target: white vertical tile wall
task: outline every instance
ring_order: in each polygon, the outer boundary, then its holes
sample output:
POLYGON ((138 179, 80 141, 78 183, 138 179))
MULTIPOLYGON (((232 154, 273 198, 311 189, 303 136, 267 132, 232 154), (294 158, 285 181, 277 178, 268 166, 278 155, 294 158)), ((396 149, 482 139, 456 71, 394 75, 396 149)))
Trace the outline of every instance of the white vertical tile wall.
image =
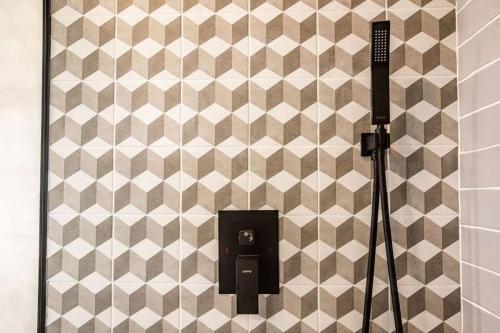
POLYGON ((500 286, 500 263, 497 250, 500 239, 500 215, 498 210, 500 195, 500 178, 497 171, 500 164, 500 109, 500 91, 498 87, 500 80, 500 2, 495 0, 462 0, 457 3, 458 62, 460 123, 460 161, 461 187, 460 191, 461 217, 461 255, 463 332, 483 333, 496 331, 500 325, 500 301, 497 290, 500 286))

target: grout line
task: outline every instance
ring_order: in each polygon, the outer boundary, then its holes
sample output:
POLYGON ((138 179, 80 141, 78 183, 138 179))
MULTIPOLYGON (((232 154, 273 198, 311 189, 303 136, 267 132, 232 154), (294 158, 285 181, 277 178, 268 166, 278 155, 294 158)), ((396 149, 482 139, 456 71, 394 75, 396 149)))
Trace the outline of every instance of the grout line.
MULTIPOLYGON (((462 290, 463 283, 462 279, 463 279, 462 265, 460 264, 462 260, 462 248, 461 244, 462 236, 462 228, 460 228, 461 222, 462 222, 461 217, 461 198, 460 191, 462 179, 460 169, 461 171, 461 160, 460 156, 461 148, 460 140, 461 136, 461 129, 460 122, 461 124, 460 111, 460 90, 457 82, 456 90, 457 96, 457 111, 456 109, 457 117, 456 123, 457 129, 457 138, 458 152, 459 156, 457 156, 457 185, 458 189, 456 194, 458 202, 458 220, 459 224, 458 237, 458 246, 459 256, 458 260, 459 264, 459 289, 460 299, 464 298, 463 297, 463 288, 462 290)), ((458 37, 458 32, 459 28, 458 21, 458 11, 455 14, 455 53, 456 75, 456 80, 458 81, 459 70, 458 66, 459 62, 458 37)), ((460 302, 460 330, 464 329, 463 328, 463 320, 462 305, 460 302)), ((465 7, 464 5, 462 9, 465 7)))
POLYGON ((500 234, 500 230, 491 228, 483 227, 479 226, 467 225, 461 225, 461 228, 473 230, 477 230, 489 232, 500 234))
MULTIPOLYGON (((464 297, 463 296, 462 300, 467 302, 471 304, 471 305, 488 314, 500 320, 500 316, 497 315, 489 310, 478 304, 464 297)), ((462 325, 463 323, 463 315, 462 317, 462 325)))
MULTIPOLYGON (((474 38, 500 18, 500 15, 497 15, 489 21, 482 26, 473 34, 460 43, 458 43, 458 38, 457 41, 457 51, 474 38)), ((456 20, 457 22, 459 21, 457 20, 456 20)))
POLYGON ((250 209, 250 184, 251 186, 250 177, 250 163, 251 155, 250 157, 251 137, 251 122, 250 118, 251 108, 251 97, 250 88, 251 84, 250 80, 251 76, 251 64, 250 43, 251 33, 250 29, 251 10, 250 12, 251 4, 251 0, 247 0, 247 13, 248 17, 247 28, 247 74, 247 89, 248 93, 247 110, 247 163, 247 175, 248 173, 247 182, 247 208, 250 209))
POLYGON ((459 155, 464 155, 471 154, 473 153, 486 151, 492 149, 499 148, 500 146, 500 144, 495 144, 487 147, 476 149, 475 150, 463 151, 459 152, 459 155))
MULTIPOLYGON (((250 101, 251 97, 250 89, 251 83, 250 84, 251 68, 250 40, 251 36, 250 26, 251 14, 250 16, 251 8, 251 0, 247 0, 247 13, 248 17, 247 22, 247 94, 248 98, 247 105, 247 161, 247 209, 250 209, 251 200, 250 189, 251 183, 250 179, 251 175, 251 156, 250 152, 251 140, 251 123, 250 119, 251 105, 250 101)), ((252 315, 247 315, 247 332, 250 332, 251 327, 250 324, 250 316, 252 315)))
MULTIPOLYGON (((458 119, 459 121, 467 118, 481 112, 482 111, 486 110, 495 106, 500 105, 500 100, 495 102, 479 108, 466 114, 462 116, 459 115, 458 119)), ((461 90, 459 89, 456 91, 458 92, 461 90)))
POLYGON ((117 58, 118 20, 118 0, 114 0, 114 17, 115 21, 114 28, 114 45, 113 66, 114 70, 113 77, 113 129, 112 156, 112 161, 113 165, 112 172, 112 203, 111 215, 112 219, 111 242, 111 278, 110 276, 111 284, 111 312, 110 331, 114 332, 114 310, 115 306, 114 301, 114 283, 115 285, 114 276, 114 254, 115 232, 115 227, 116 223, 115 218, 115 194, 116 190, 115 188, 116 166, 116 112, 117 90, 117 58))
MULTIPOLYGON (((391 322, 390 322, 392 307, 390 290, 389 277, 388 271, 386 268, 386 273, 387 283, 388 293, 387 297, 388 301, 388 308, 386 320, 388 321, 386 323, 388 330, 391 330, 391 322)), ((389 11, 388 0, 385 0, 385 15, 387 21, 389 18, 389 11)), ((387 182, 388 187, 388 191, 387 195, 389 204, 390 204, 390 197, 391 193, 390 186, 390 177, 388 177, 387 182)), ((389 159, 390 149, 387 153, 387 170, 390 171, 390 157, 389 159)), ((389 134, 390 132, 390 122, 388 128, 389 130, 389 134)), ((389 212, 389 216, 391 216, 392 215, 390 211, 389 212)), ((375 251, 375 259, 376 257, 376 252, 378 251, 375 251)), ((398 283, 398 279, 396 279, 396 283, 398 283)), ((373 177, 378 177, 375 175, 373 175, 373 177)), ((390 75, 390 77, 392 76, 394 75, 390 75)), ((378 224, 377 222, 377 226, 378 228, 378 224)), ((386 261, 387 263, 387 259, 386 257, 386 261)))
POLYGON ((500 191, 500 187, 496 186, 497 187, 466 187, 460 188, 460 191, 464 191, 462 192, 469 191, 488 190, 500 191))
POLYGON ((495 59, 473 71, 464 78, 460 80, 459 81, 457 76, 457 86, 458 86, 464 83, 483 71, 484 70, 494 65, 499 62, 500 62, 500 57, 495 58, 495 59))
POLYGON ((316 295, 317 309, 317 332, 320 332, 321 328, 321 319, 320 296, 320 288, 321 284, 320 275, 321 270, 320 269, 320 216, 321 212, 320 205, 320 149, 321 145, 320 138, 320 110, 319 85, 320 81, 319 62, 319 35, 320 31, 319 26, 319 0, 316 3, 316 34, 315 38, 316 42, 316 110, 316 135, 317 171, 316 169, 317 175, 317 213, 316 217, 317 237, 317 250, 316 248, 317 272, 316 282, 317 290, 316 295))
POLYGON ((473 0, 468 0, 459 10, 457 7, 457 14, 461 11, 467 6, 471 3, 472 3, 473 0))
POLYGON ((466 261, 462 261, 462 264, 464 264, 472 267, 479 270, 484 271, 493 275, 500 277, 500 273, 496 272, 484 267, 471 263, 466 261))
POLYGON ((183 71, 184 56, 183 52, 184 36, 184 1, 180 1, 180 12, 179 14, 181 19, 180 40, 180 72, 179 76, 180 88, 180 98, 179 133, 179 186, 179 204, 178 208, 179 222, 179 236, 178 259, 178 278, 179 298, 178 302, 179 306, 179 313, 178 317, 179 323, 178 332, 181 333, 183 328, 182 325, 182 262, 183 250, 182 246, 183 242, 183 235, 182 231, 183 219, 183 156, 183 108, 184 110, 183 104, 184 100, 183 95, 183 88, 184 84, 183 71))
POLYGON ((496 191, 500 190, 500 187, 479 187, 475 188, 469 187, 471 188, 460 188, 460 191, 464 192, 471 191, 496 191))

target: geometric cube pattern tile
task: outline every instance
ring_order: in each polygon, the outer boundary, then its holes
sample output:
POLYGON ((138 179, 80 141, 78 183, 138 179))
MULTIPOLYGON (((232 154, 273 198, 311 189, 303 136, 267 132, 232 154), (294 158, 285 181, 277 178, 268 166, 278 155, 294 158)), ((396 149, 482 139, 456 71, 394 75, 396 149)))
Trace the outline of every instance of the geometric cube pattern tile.
POLYGON ((51 85, 50 134, 50 144, 56 146, 104 146, 113 144, 114 128, 113 122, 114 112, 114 94, 115 88, 112 80, 105 79, 100 81, 94 81, 86 80, 82 81, 66 80, 57 81, 53 78, 51 85))
POLYGON ((108 214, 112 212, 113 184, 113 150, 111 146, 105 145, 98 147, 61 146, 55 145, 50 148, 50 164, 49 169, 50 186, 50 196, 49 211, 52 213, 77 213, 100 214, 108 214))
POLYGON ((115 144, 119 146, 178 146, 180 138, 180 99, 181 85, 179 80, 119 80, 116 85, 115 126, 116 133, 115 138, 115 144))
POLYGON ((141 214, 145 213, 156 214, 176 214, 179 210, 180 155, 180 148, 172 147, 151 148, 131 147, 116 149, 115 154, 116 165, 114 179, 114 209, 116 213, 131 214, 141 214))
POLYGON ((289 148, 276 146, 278 147, 254 147, 250 153, 250 205, 251 209, 271 208, 278 209, 282 214, 297 215, 315 215, 317 211, 317 147, 297 147, 289 148))
MULTIPOLYGON (((47 307, 47 332, 254 332, 357 332, 361 329, 370 222, 372 168, 369 159, 360 157, 360 134, 370 130, 371 86, 369 63, 370 21, 391 19, 391 147, 388 158, 388 181, 394 248, 405 331, 460 333, 460 287, 458 227, 458 153, 455 0, 53 0, 52 5, 52 26, 47 307), (270 209, 279 209, 280 295, 259 295, 259 315, 236 315, 236 296, 218 294, 217 211, 223 209, 270 209)), ((371 332, 394 332, 382 233, 379 228, 371 332)))
POLYGON ((286 8, 275 7, 275 3, 263 1, 259 6, 256 0, 251 12, 250 25, 251 34, 250 45, 250 76, 262 79, 280 77, 307 78, 314 78, 316 73, 316 11, 301 0, 286 8))
POLYGON ((321 146, 347 146, 359 143, 361 133, 368 131, 370 127, 370 79, 366 77, 348 77, 344 78, 321 78, 318 85, 318 116, 319 138, 321 146))
POLYGON ((49 216, 48 253, 49 251, 47 266, 47 277, 49 281, 74 281, 97 282, 107 282, 111 281, 112 216, 110 214, 106 215, 82 214, 53 214, 49 216))
POLYGON ((194 148, 184 148, 182 152, 182 181, 181 185, 182 197, 182 212, 187 215, 212 215, 223 209, 246 209, 248 204, 247 194, 248 180, 248 150, 244 147, 220 147, 216 148, 206 147, 196 147, 194 148))
POLYGON ((250 317, 249 328, 251 332, 317 332, 319 320, 318 313, 318 294, 317 285, 312 284, 308 285, 289 285, 285 284, 281 286, 279 295, 259 295, 259 315, 250 317))
POLYGON ((184 80, 182 88, 182 111, 181 115, 182 131, 182 145, 192 147, 212 146, 229 147, 239 146, 246 147, 248 139, 248 81, 239 79, 230 80, 226 79, 216 80, 184 80))
POLYGON ((179 332, 247 332, 249 319, 247 315, 236 315, 236 299, 235 295, 219 295, 217 286, 212 284, 183 284, 181 288, 181 294, 180 298, 181 306, 181 314, 179 332))
POLYGON ((116 282, 113 287, 112 332, 177 332, 179 327, 179 319, 180 315, 179 302, 179 285, 175 284, 155 283, 122 283, 116 282))
POLYGON ((181 251, 180 259, 181 261, 180 267, 181 271, 180 275, 181 283, 195 285, 202 284, 206 285, 210 284, 214 284, 218 281, 217 270, 217 246, 216 217, 209 215, 184 215, 182 222, 181 251))
POLYGON ((55 80, 82 80, 87 79, 99 81, 107 79, 114 80, 114 52, 116 19, 112 1, 94 1, 90 3, 83 1, 54 1, 55 5, 52 14, 52 47, 51 78, 55 80))
POLYGON ((47 288, 47 323, 46 332, 110 332, 111 328, 112 310, 112 300, 111 283, 101 282, 97 283, 63 282, 49 282, 47 288))
POLYGON ((116 78, 132 80, 141 79, 149 79, 162 80, 179 78, 180 72, 180 59, 179 54, 180 46, 181 18, 180 14, 171 14, 167 13, 156 14, 160 9, 149 15, 138 10, 135 5, 117 14, 117 33, 115 54, 116 60, 116 78))
POLYGON ((179 274, 178 266, 180 222, 178 216, 166 216, 116 215, 115 221, 113 249, 114 271, 114 280, 125 283, 141 281, 159 283, 173 283, 177 282, 179 274))
POLYGON ((324 6, 319 15, 318 48, 319 67, 320 71, 319 75, 324 78, 333 78, 355 76, 366 76, 369 69, 370 60, 370 22, 385 19, 385 14, 384 7, 377 4, 367 1, 359 6, 354 10, 345 9, 335 6, 339 4, 334 1, 324 6), (363 8, 358 10, 359 7, 363 8))
POLYGON ((393 38, 391 44, 392 52, 391 71, 396 75, 434 75, 438 76, 447 75, 452 75, 456 72, 455 45, 455 19, 456 15, 453 6, 442 8, 389 9, 388 15, 393 25, 391 33, 393 38), (411 28, 408 26, 411 22, 411 28))

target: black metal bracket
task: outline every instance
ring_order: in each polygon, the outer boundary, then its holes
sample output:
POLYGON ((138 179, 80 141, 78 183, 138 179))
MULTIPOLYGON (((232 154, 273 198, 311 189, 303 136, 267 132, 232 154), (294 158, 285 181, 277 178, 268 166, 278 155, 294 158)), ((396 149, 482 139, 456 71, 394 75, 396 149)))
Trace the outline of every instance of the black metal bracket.
POLYGON ((361 156, 372 156, 374 150, 378 148, 382 148, 384 150, 390 148, 390 134, 385 132, 386 131, 380 132, 377 131, 376 133, 361 133, 361 156))

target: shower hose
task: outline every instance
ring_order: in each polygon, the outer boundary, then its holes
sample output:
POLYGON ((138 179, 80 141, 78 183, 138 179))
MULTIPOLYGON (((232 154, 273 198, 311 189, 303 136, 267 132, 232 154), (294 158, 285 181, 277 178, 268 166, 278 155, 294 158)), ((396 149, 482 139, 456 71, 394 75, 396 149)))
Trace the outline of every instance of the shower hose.
MULTIPOLYGON (((369 333, 372 302, 372 298, 374 276, 377 236, 379 203, 381 207, 383 229, 384 233, 387 264, 393 315, 396 333, 403 333, 402 319, 401 314, 393 249, 390 222, 386 177, 385 154, 387 147, 382 144, 377 144, 371 155, 373 172, 373 178, 372 205, 369 248, 365 297, 362 327, 362 333, 369 333)), ((376 142, 380 143, 387 139, 387 134, 383 125, 379 125, 375 133, 376 137, 376 142)))

